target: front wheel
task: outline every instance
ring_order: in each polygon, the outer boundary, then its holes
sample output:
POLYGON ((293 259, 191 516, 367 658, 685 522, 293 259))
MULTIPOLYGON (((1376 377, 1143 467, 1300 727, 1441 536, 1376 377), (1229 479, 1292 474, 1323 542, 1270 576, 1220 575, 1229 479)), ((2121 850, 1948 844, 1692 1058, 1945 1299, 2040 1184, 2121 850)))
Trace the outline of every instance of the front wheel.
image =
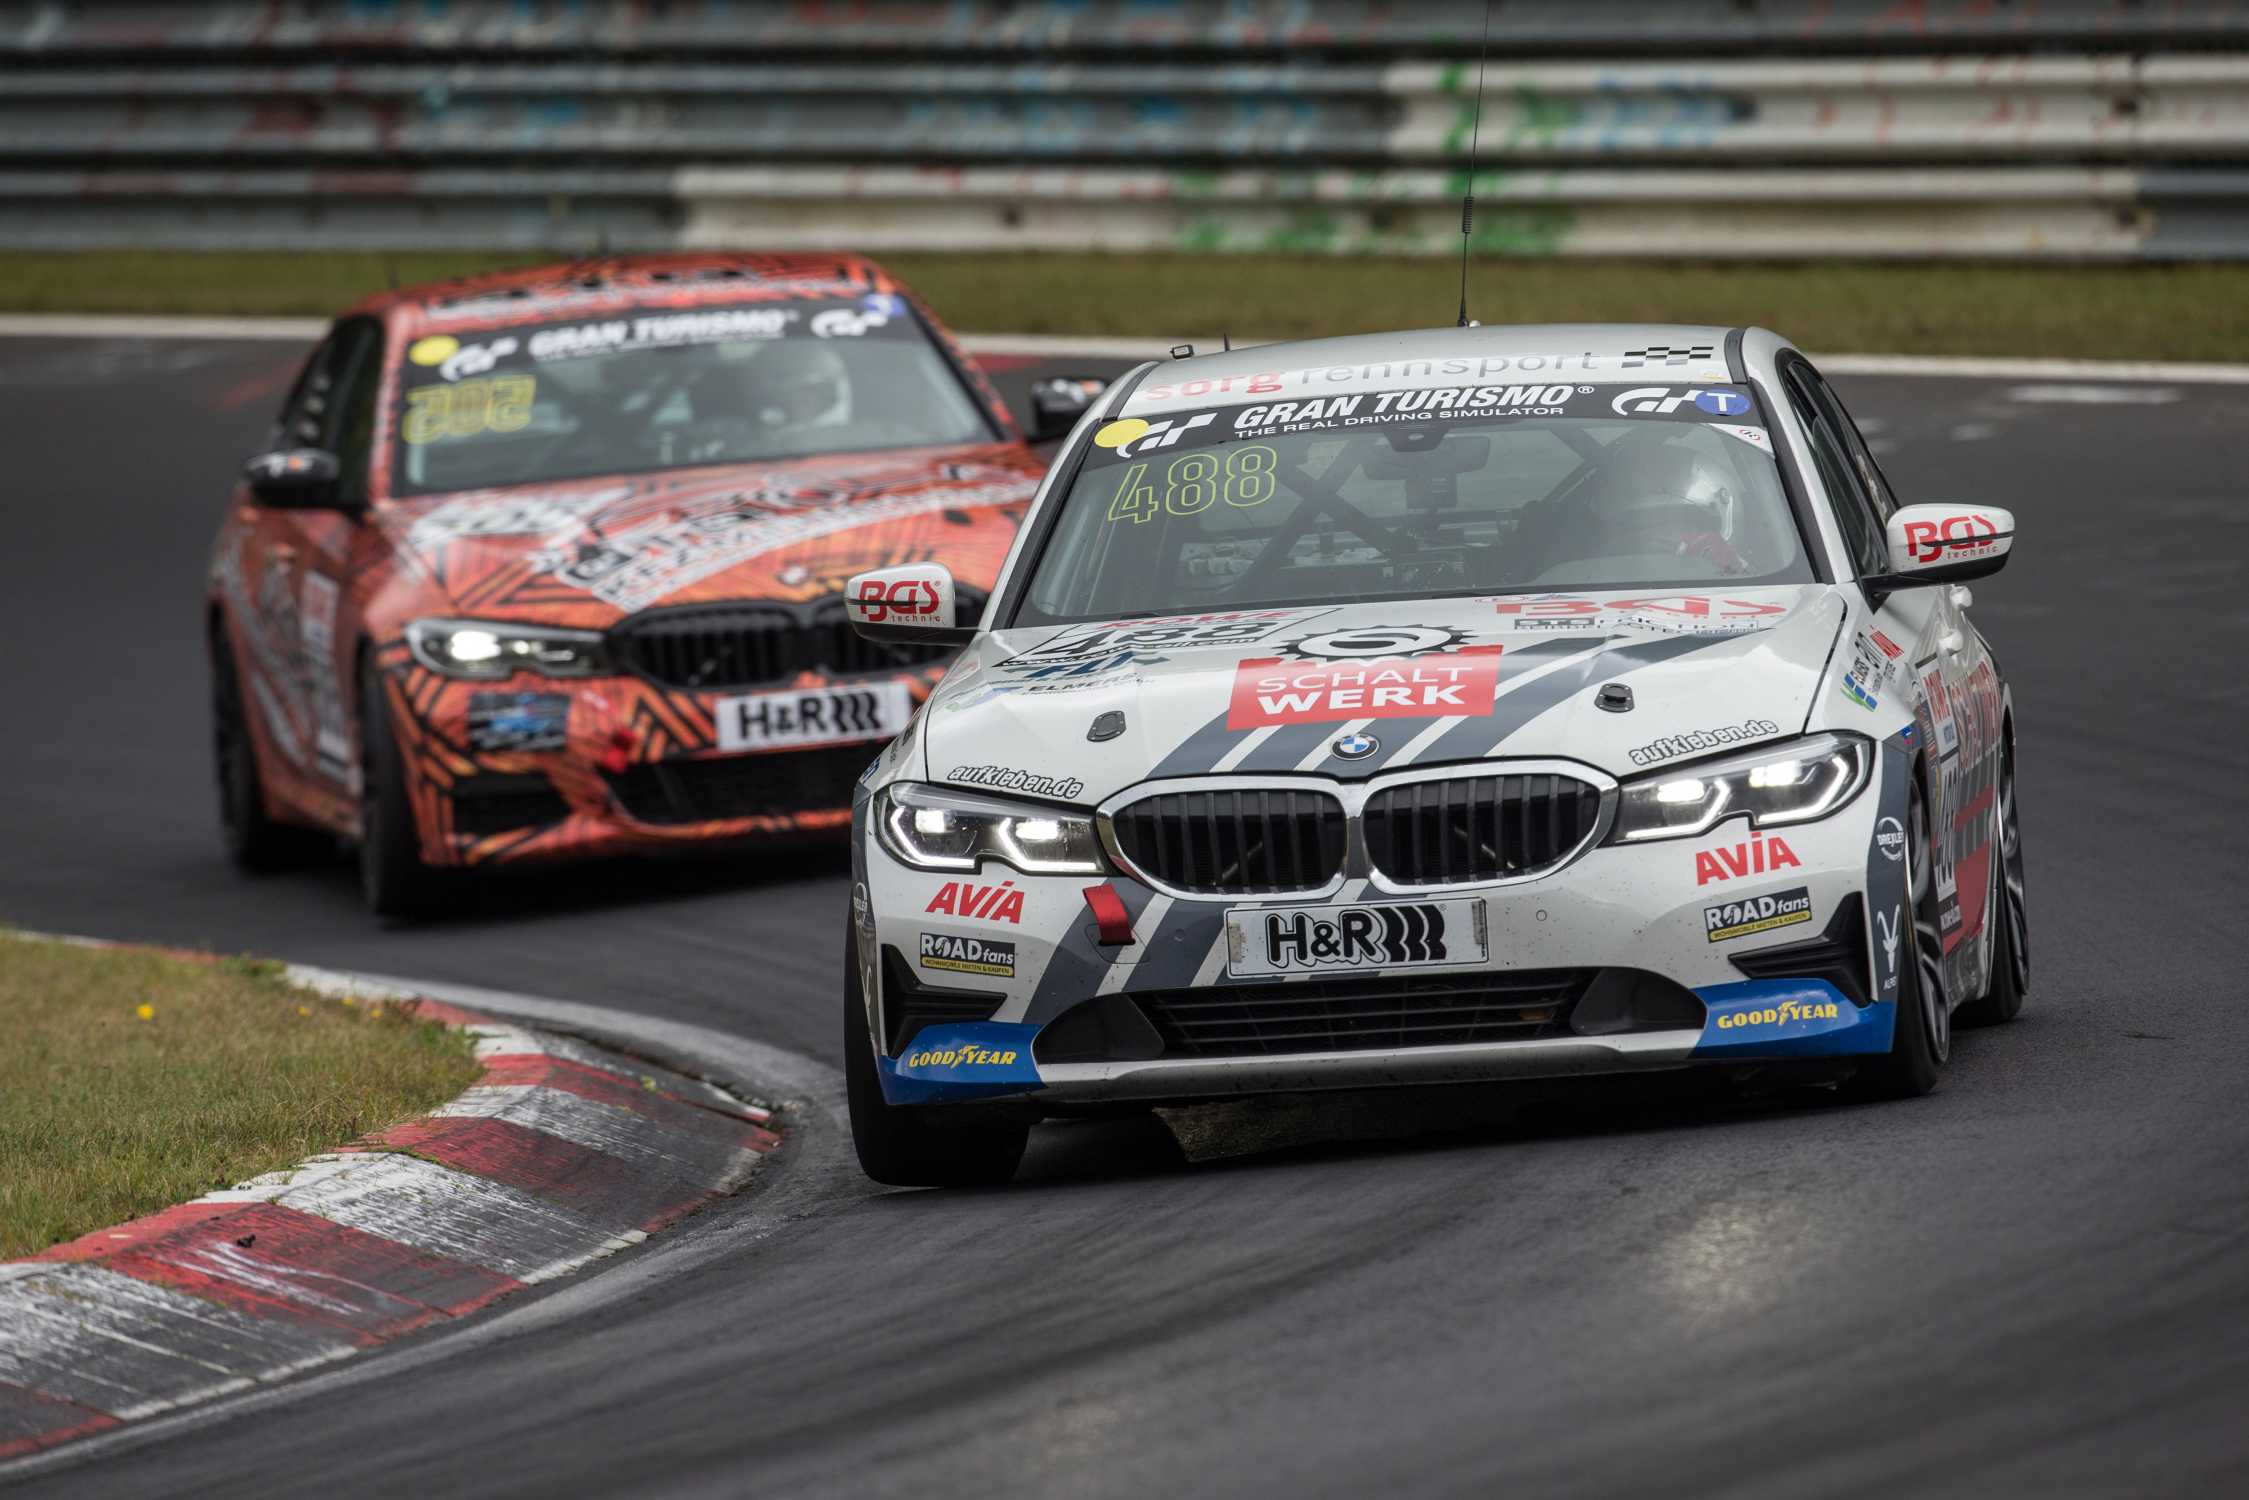
POLYGON ((1907 901, 1911 919, 1911 949, 1900 969, 1892 1047, 1888 1053, 1862 1064, 1855 1083, 1859 1092, 1889 1099, 1925 1095, 1936 1088, 1949 1055, 1951 1016, 1942 973, 1943 954, 1934 884, 1934 860, 1926 801, 1917 781, 1910 789, 1905 853, 1907 901))
POLYGON ((223 844, 230 861, 245 872, 262 873, 300 866, 333 849, 326 835, 280 822, 269 815, 264 804, 263 783, 232 647, 223 628, 214 630, 211 644, 213 745, 223 844))
POLYGON ((422 860, 406 777, 405 761, 394 731, 381 676, 371 661, 362 671, 360 688, 361 790, 361 834, 358 857, 363 897, 370 910, 381 916, 402 917, 426 914, 440 902, 445 891, 445 872, 434 870, 422 860))
POLYGON ((974 1106, 896 1106, 884 1100, 877 1069, 853 935, 846 927, 844 1045, 848 1105, 855 1150, 863 1170, 875 1181, 898 1186, 968 1186, 1004 1183, 1012 1177, 1027 1145, 1029 1123, 1000 1116, 974 1106))

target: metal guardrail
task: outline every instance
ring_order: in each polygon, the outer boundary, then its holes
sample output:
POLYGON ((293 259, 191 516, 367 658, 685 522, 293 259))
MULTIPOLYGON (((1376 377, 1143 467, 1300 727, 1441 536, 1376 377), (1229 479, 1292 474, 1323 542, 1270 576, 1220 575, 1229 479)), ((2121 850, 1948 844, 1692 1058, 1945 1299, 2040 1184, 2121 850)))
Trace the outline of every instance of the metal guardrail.
MULTIPOLYGON (((1022 0, 899 5, 797 4, 231 3, 0 5, 0 246, 551 248, 717 246, 1441 253, 1454 247, 1475 76, 1459 56, 1483 18, 1482 0, 1022 0)), ((2201 257, 2249 255, 2249 1, 1994 0, 1692 0, 1501 4, 1486 87, 1477 237, 1486 253, 1729 256, 2201 257), (1784 45, 1813 55, 1631 57, 1626 51, 1784 45)))

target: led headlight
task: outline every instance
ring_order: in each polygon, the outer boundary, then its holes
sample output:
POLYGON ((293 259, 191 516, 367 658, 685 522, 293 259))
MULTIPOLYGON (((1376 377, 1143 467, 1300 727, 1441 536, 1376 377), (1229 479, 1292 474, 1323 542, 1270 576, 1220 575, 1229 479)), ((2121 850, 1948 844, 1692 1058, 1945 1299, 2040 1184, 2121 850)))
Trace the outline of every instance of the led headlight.
POLYGON ((871 809, 882 846, 896 859, 915 868, 937 871, 974 871, 984 859, 994 859, 1028 874, 1096 874, 1104 871, 1093 821, 1087 816, 913 783, 897 783, 876 792, 871 809))
POLYGON ((1867 782, 1875 759, 1871 742, 1856 734, 1831 733, 1814 735, 1652 775, 1623 785, 1611 843, 1698 836, 1728 817, 1745 816, 1757 827, 1797 824, 1823 818, 1847 804, 1867 782))
POLYGON ((484 680, 503 679, 522 669, 557 678, 581 678, 604 674, 609 670, 603 637, 599 632, 475 620, 425 619, 410 622, 404 633, 414 657, 425 667, 448 676, 484 680))

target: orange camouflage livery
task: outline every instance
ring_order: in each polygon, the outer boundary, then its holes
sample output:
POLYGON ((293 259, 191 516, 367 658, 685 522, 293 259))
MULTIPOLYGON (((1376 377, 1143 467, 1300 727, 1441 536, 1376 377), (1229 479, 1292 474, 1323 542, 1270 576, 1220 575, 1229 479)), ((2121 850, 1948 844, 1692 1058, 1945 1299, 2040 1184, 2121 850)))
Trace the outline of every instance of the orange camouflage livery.
POLYGON ((222 808, 231 853, 247 867, 281 863, 313 836, 357 839, 370 903, 389 912, 426 904, 447 869, 846 828, 856 776, 942 676, 942 653, 861 642, 845 623, 839 591, 851 573, 902 562, 945 562, 971 602, 990 587, 1044 469, 997 395, 926 307, 876 265, 851 255, 616 257, 392 292, 346 312, 306 362, 264 452, 248 464, 213 550, 208 597, 222 808))

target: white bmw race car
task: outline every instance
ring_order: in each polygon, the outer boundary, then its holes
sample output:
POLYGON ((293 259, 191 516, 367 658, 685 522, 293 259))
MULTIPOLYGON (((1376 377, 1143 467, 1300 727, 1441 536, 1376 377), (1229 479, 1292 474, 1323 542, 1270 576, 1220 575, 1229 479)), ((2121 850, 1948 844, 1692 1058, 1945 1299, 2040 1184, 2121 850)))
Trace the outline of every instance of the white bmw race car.
POLYGON ((1931 1089, 1947 1057, 1954 1011, 2003 1020, 2024 1002, 2027 953, 2010 694, 1957 586, 2004 564, 2014 520, 1992 506, 1900 505, 1841 402, 1801 353, 1762 328, 1553 326, 1445 330, 1275 345, 1140 367, 1105 392, 1058 453, 979 623, 955 620, 953 579, 936 563, 887 568, 852 579, 846 597, 863 634, 967 648, 918 717, 869 769, 855 797, 845 1020, 851 1122, 865 1170, 886 1183, 961 1183, 1006 1178, 1041 1115, 1288 1091, 1720 1065, 1814 1067, 1894 1095, 1931 1089))

